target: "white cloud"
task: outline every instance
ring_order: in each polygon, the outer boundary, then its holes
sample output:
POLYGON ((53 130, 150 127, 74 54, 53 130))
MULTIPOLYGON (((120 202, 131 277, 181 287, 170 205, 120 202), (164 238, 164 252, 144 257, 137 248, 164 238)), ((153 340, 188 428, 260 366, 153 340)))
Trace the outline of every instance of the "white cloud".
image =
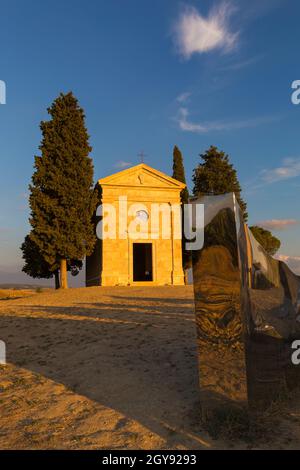
POLYGON ((178 97, 177 95, 176 101, 181 104, 186 103, 191 95, 191 93, 189 92, 185 92, 181 93, 178 97))
MULTIPOLYGON (((266 185, 271 184, 282 181, 289 180, 296 177, 300 176, 300 158, 298 157, 296 158, 287 158, 283 159, 281 166, 275 168, 267 169, 262 170, 257 177, 249 181, 244 184, 244 191, 246 187, 247 194, 255 193, 258 190, 266 187, 266 185)), ((297 188, 300 186, 296 183, 292 185, 297 188)), ((290 186, 293 184, 289 182, 290 186)))
POLYGON ((237 46, 238 33, 231 33, 229 27, 229 19, 233 11, 232 5, 228 2, 223 2, 210 11, 207 18, 201 15, 195 7, 186 7, 182 13, 174 27, 173 36, 176 47, 180 55, 188 59, 195 53, 203 53, 218 49, 228 52, 237 46))
POLYGON ((299 176, 300 176, 300 158, 285 158, 283 162, 282 166, 272 169, 266 169, 261 172, 261 176, 262 180, 266 183, 272 183, 287 179, 293 178, 299 176))
POLYGON ((214 121, 199 123, 194 122, 189 119, 189 110, 185 107, 180 107, 177 115, 175 119, 178 123, 180 129, 187 132, 192 132, 201 134, 210 132, 211 131, 227 131, 245 128, 249 128, 275 121, 277 118, 273 116, 258 117, 256 118, 246 120, 226 121, 214 121))
POLYGON ((292 271, 296 273, 296 274, 300 274, 300 257, 298 256, 291 256, 280 254, 276 255, 275 254, 275 258, 286 263, 292 271))
POLYGON ((256 225, 257 225, 269 230, 283 230, 292 226, 299 224, 299 221, 295 219, 270 219, 272 220, 267 220, 259 222, 258 221, 256 225))
POLYGON ((194 123, 188 120, 189 113, 187 109, 182 107, 180 109, 179 107, 178 115, 176 119, 178 123, 181 130, 190 132, 203 133, 208 132, 208 125, 203 125, 199 123, 194 123))
POLYGON ((123 161, 119 161, 114 164, 114 168, 120 169, 124 169, 129 167, 133 165, 132 164, 131 162, 123 161))

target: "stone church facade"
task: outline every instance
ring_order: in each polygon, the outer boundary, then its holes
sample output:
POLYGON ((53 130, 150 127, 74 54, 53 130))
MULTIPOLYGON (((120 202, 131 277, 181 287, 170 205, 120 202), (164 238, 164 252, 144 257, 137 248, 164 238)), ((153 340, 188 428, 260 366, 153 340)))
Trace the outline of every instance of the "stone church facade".
POLYGON ((163 216, 170 235, 167 239, 162 232, 162 221, 154 231, 150 229, 153 207, 159 205, 166 208, 180 205, 180 193, 186 185, 157 170, 145 164, 140 164, 98 180, 98 185, 101 195, 101 201, 104 206, 109 205, 116 213, 116 238, 98 237, 93 254, 86 259, 86 286, 149 285, 184 285, 184 276, 182 266, 182 254, 181 241, 176 234, 181 231, 180 221, 170 209, 170 217, 163 216), (130 214, 124 219, 119 219, 118 215, 125 200, 130 214), (132 224, 136 223, 140 230, 133 238, 131 231, 132 224), (121 223, 123 237, 119 236, 121 223))

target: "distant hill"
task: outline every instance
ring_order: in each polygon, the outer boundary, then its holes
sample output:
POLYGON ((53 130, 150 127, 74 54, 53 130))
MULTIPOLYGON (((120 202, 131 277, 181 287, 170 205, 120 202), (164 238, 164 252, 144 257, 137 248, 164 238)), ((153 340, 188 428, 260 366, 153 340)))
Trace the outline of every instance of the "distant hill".
POLYGON ((53 288, 53 285, 37 284, 19 284, 15 283, 9 284, 5 283, 7 284, 0 284, 0 289, 5 289, 24 290, 30 290, 40 288, 53 288))
MULTIPOLYGON (((0 289, 4 285, 8 288, 28 289, 29 288, 43 287, 45 288, 50 287, 54 287, 54 279, 34 279, 22 272, 21 267, 17 266, 14 266, 7 268, 3 266, 0 266, 0 289)), ((69 274, 69 287, 85 287, 85 266, 82 270, 78 275, 79 276, 74 277, 69 274)))
MULTIPOLYGON (((51 279, 42 280, 31 278, 24 273, 16 267, 15 269, 4 270, 0 270, 0 286, 7 285, 5 286, 19 286, 19 285, 32 287, 39 286, 46 287, 53 286, 55 282, 51 279)), ((10 287, 8 288, 14 288, 10 287)))

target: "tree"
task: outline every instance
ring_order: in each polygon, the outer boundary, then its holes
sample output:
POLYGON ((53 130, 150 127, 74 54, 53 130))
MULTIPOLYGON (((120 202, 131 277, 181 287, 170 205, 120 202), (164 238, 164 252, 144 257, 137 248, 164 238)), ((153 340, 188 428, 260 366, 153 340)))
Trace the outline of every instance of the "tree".
POLYGON ((269 255, 273 256, 279 249, 281 245, 281 241, 277 238, 269 231, 258 226, 251 226, 250 229, 252 232, 255 238, 269 255))
MULTIPOLYGON (((177 180, 185 184, 186 184, 185 172, 184 167, 182 154, 178 147, 175 144, 173 151, 173 173, 172 177, 177 180)), ((187 284, 187 269, 191 267, 191 255, 190 251, 185 250, 185 245, 186 239, 184 236, 184 232, 182 227, 182 256, 183 268, 185 275, 185 281, 187 284)), ((189 197, 189 192, 186 186, 180 193, 181 201, 181 205, 187 204, 189 197)))
POLYGON ((30 237, 28 234, 21 246, 21 249, 23 253, 22 257, 25 263, 22 269, 23 272, 30 276, 34 278, 42 278, 49 279, 55 276, 55 285, 57 289, 59 286, 59 278, 58 269, 51 271, 50 265, 46 262, 41 253, 37 245, 30 237))
MULTIPOLYGON (((177 180, 185 184, 186 184, 185 172, 183 163, 183 159, 182 154, 178 147, 175 144, 173 151, 173 173, 172 177, 177 180)), ((184 204, 188 203, 189 193, 187 187, 185 187, 181 192, 181 202, 184 204)))
MULTIPOLYGON (((49 279, 55 277, 55 287, 57 290, 60 286, 59 271, 59 266, 57 265, 55 270, 48 264, 43 257, 38 247, 29 234, 26 236, 24 241, 21 246, 22 256, 25 263, 22 269, 23 272, 30 276, 34 278, 45 279, 49 279)), ((70 260, 66 269, 71 272, 72 276, 76 276, 82 268, 83 264, 81 260, 70 260)))
POLYGON ((60 94, 48 110, 50 120, 41 122, 42 141, 40 146, 41 156, 35 156, 35 169, 32 179, 32 183, 29 187, 30 191, 31 224, 32 230, 30 237, 37 247, 42 257, 53 273, 59 265, 61 288, 67 288, 67 266, 71 260, 79 261, 92 252, 95 242, 94 227, 92 221, 92 216, 96 206, 97 200, 96 194, 93 190, 93 165, 89 153, 91 149, 88 141, 89 137, 85 125, 85 115, 73 93, 60 94))
POLYGON ((193 191, 194 196, 209 195, 219 195, 234 191, 244 216, 244 220, 246 223, 248 217, 246 204, 241 197, 241 187, 237 177, 237 173, 233 166, 229 161, 229 156, 222 151, 218 150, 216 146, 212 146, 203 154, 199 154, 204 163, 200 163, 194 170, 193 177, 194 186, 193 191))

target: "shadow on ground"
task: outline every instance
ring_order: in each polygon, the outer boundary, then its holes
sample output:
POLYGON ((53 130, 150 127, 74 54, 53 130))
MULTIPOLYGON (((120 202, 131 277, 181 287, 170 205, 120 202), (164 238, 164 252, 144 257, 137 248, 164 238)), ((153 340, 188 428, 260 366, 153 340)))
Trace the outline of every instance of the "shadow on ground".
POLYGON ((68 389, 122 413, 127 418, 137 421, 164 439, 166 448, 184 444, 191 448, 204 448, 210 445, 199 435, 199 415, 196 340, 193 306, 191 299, 183 299, 142 297, 138 299, 113 295, 108 302, 77 303, 69 307, 30 304, 29 298, 27 304, 15 307, 22 309, 22 314, 9 313, 0 318, 1 337, 7 344, 7 361, 40 374, 56 382, 64 384, 68 389))

